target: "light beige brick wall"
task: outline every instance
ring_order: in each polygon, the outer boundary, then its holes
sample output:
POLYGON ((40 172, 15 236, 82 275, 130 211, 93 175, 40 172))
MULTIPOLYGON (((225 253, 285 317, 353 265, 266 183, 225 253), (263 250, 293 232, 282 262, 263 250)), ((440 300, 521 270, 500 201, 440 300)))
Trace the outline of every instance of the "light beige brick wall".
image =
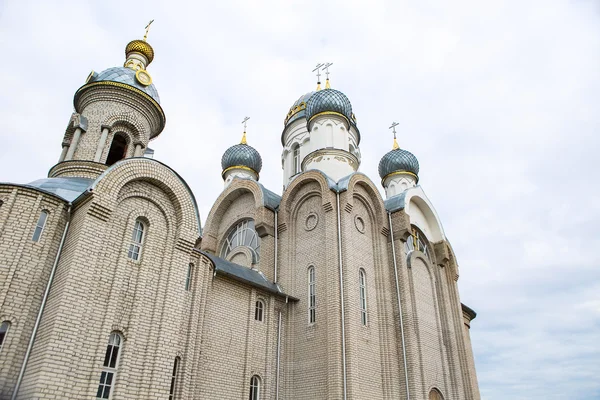
POLYGON ((0 199, 3 203, 0 209, 0 322, 8 320, 11 324, 0 354, 0 398, 5 398, 11 395, 17 379, 32 332, 37 315, 65 225, 65 204, 56 198, 31 189, 6 185, 1 185, 0 190, 0 199), (32 238, 37 221, 42 210, 50 212, 39 242, 33 242, 32 238))
POLYGON ((126 398, 164 398, 168 396, 174 357, 184 355, 187 338, 189 295, 185 290, 185 282, 191 247, 195 239, 186 228, 193 226, 195 216, 189 209, 189 198, 175 201, 182 184, 176 176, 155 162, 135 161, 133 166, 125 165, 103 179, 124 183, 115 191, 96 191, 92 199, 75 210, 72 225, 40 333, 21 392, 25 398, 55 393, 61 398, 83 398, 95 395, 109 334, 113 331, 120 331, 125 339, 114 394, 126 398), (127 251, 136 217, 143 217, 148 223, 141 261, 137 262, 127 259, 127 251), (140 169, 137 175, 126 172, 128 168, 140 169), (171 188, 170 193, 164 191, 164 185, 171 188), (163 173, 167 179, 156 180, 163 173), (161 187, 155 186, 152 182, 161 182, 161 187), (145 176, 145 181, 135 180, 145 176), (101 202, 113 207, 103 207, 101 202))

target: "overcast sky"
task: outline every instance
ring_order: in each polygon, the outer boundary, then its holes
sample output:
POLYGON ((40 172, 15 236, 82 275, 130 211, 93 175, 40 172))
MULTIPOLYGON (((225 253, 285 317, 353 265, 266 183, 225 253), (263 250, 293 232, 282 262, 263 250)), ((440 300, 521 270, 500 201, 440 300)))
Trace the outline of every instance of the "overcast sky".
POLYGON ((600 145, 600 1, 583 0, 473 1, 205 1, 179 3, 172 1, 0 1, 0 181, 25 183, 44 177, 59 158, 63 134, 72 112, 72 97, 91 71, 123 65, 125 44, 143 36, 145 23, 155 18, 148 40, 157 54, 148 69, 159 92, 167 120, 166 130, 149 146, 155 149, 155 158, 176 169, 195 191, 203 224, 212 204, 222 190, 220 158, 227 147, 239 142, 242 131, 241 119, 249 115, 248 140, 263 156, 262 184, 281 194, 282 179, 280 137, 286 112, 299 96, 316 88, 312 68, 318 62, 332 62, 331 85, 349 96, 361 131, 362 170, 378 184, 377 165, 381 156, 391 149, 390 122, 398 121, 400 146, 416 154, 421 164, 420 183, 438 211, 460 263, 460 299, 479 313, 471 331, 480 388, 483 399, 600 399, 600 218, 598 149, 600 145))

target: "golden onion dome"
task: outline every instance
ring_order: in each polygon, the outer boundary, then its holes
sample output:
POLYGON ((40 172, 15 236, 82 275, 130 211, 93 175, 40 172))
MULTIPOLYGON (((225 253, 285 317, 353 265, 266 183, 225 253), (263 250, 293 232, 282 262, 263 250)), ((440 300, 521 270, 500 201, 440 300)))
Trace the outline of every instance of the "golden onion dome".
POLYGON ((126 56, 133 52, 141 53, 143 55, 147 58, 149 65, 153 61, 154 57, 154 51, 151 45, 147 42, 143 40, 135 39, 137 40, 133 40, 127 44, 125 51, 126 56))

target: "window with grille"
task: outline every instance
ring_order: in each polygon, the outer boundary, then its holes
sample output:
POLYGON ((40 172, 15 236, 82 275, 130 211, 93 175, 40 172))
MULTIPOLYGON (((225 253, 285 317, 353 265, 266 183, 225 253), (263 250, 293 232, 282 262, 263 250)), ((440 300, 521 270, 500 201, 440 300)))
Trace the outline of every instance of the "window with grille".
POLYGON ((261 381, 259 376, 255 375, 251 377, 250 386, 250 393, 249 400, 260 400, 260 391, 261 381))
POLYGON ((300 161, 300 153, 299 146, 297 143, 293 148, 293 158, 292 156, 293 164, 293 174, 297 174, 299 173, 301 168, 300 161))
POLYGON ((39 217, 32 237, 32 241, 35 242, 39 242, 40 239, 44 229, 47 220, 48 214, 49 213, 45 210, 41 212, 39 217))
POLYGON ((121 334, 114 332, 110 336, 106 350, 99 384, 96 396, 97 399, 110 399, 112 390, 114 388, 122 340, 121 334))
POLYGON ((128 252, 128 258, 129 258, 137 262, 140 258, 142 250, 144 236, 145 234, 145 224, 139 220, 136 220, 132 234, 132 237, 128 252))
POLYGON ((186 278, 185 289, 187 291, 191 290, 190 289, 191 284, 193 269, 193 265, 191 262, 188 266, 186 278))
POLYGON ((262 300, 258 300, 257 302, 256 300, 255 311, 255 320, 258 321, 263 322, 264 304, 262 300))
POLYGON ((250 219, 239 222, 235 227, 231 229, 222 246, 220 256, 225 258, 238 247, 243 246, 247 247, 252 253, 253 263, 258 262, 260 253, 260 239, 255 229, 254 221, 250 219))
POLYGON ((308 270, 308 318, 309 324, 315 323, 316 319, 316 290, 315 275, 315 271, 314 266, 310 266, 308 270))
POLYGON ((416 250, 422 252, 430 261, 431 259, 428 243, 426 237, 419 229, 414 226, 413 225, 411 231, 411 235, 405 243, 405 250, 407 254, 411 251, 416 250))
POLYGON ((360 268, 359 273, 359 290, 360 304, 361 322, 363 326, 367 326, 367 309, 366 286, 366 275, 364 270, 360 268))

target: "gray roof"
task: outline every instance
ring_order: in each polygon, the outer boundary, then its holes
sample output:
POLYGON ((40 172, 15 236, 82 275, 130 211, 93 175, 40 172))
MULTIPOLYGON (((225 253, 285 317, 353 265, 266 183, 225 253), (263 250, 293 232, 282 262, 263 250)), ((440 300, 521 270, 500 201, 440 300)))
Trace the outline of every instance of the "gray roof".
POLYGON ((395 212, 401 210, 405 208, 405 196, 406 192, 405 191, 401 193, 393 196, 384 201, 384 203, 385 209, 389 212, 395 212))
POLYGON ((315 93, 308 99, 306 109, 306 119, 308 120, 315 115, 324 112, 337 112, 347 117, 349 121, 353 121, 352 114, 352 106, 347 96, 343 93, 334 89, 324 89, 315 93))
POLYGON ((230 167, 237 166, 244 166, 250 168, 258 174, 262 167, 262 158, 256 149, 246 144, 237 144, 227 149, 223 155, 221 161, 222 169, 224 170, 230 167))
POLYGON ((73 177, 63 177, 61 178, 47 178, 34 181, 23 186, 33 187, 48 193, 53 194, 68 202, 72 202, 90 187, 94 180, 92 179, 73 177))
POLYGON ((382 179, 389 174, 395 172, 406 171, 418 175, 419 169, 419 164, 417 159, 413 154, 408 151, 399 148, 390 151, 384 155, 380 161, 378 168, 379 174, 382 179))
POLYGON ((145 86, 138 82, 136 76, 136 71, 125 67, 114 67, 105 70, 93 76, 89 83, 93 82, 108 81, 123 83, 136 88, 151 96, 156 102, 160 103, 160 99, 156 87, 152 84, 145 86))
POLYGON ((226 276, 232 279, 283 297, 287 297, 291 300, 297 301, 297 299, 287 295, 282 291, 278 285, 270 281, 259 271, 233 263, 215 255, 199 250, 199 252, 209 258, 214 265, 216 274, 226 276))
MULTIPOLYGON (((312 91, 303 95, 297 100, 294 103, 291 107, 290 110, 292 110, 304 102, 305 103, 307 103, 308 99, 316 92, 312 91)), ((285 123, 286 126, 300 118, 304 117, 306 112, 306 108, 303 108, 295 114, 287 121, 285 123)))
POLYGON ((273 210, 277 210, 281 201, 281 196, 280 196, 273 192, 268 189, 265 188, 261 183, 257 182, 262 191, 263 195, 263 205, 267 208, 273 210))

